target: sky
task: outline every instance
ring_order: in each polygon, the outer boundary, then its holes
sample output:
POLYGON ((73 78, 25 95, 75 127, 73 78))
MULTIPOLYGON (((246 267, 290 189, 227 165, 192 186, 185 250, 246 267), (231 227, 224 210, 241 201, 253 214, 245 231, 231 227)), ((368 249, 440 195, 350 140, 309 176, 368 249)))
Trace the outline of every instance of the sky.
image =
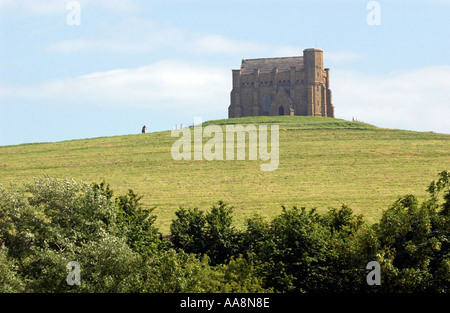
POLYGON ((443 133, 450 133, 450 0, 389 0, 383 1, 347 0, 187 0, 0 0, 0 145, 59 141, 140 133, 142 126, 146 124, 148 132, 171 130, 177 124, 192 125, 194 117, 201 117, 203 121, 227 118, 232 82, 231 70, 240 68, 242 59, 270 57, 301 56, 305 48, 321 48, 324 52, 324 67, 330 68, 330 85, 336 117, 348 120, 356 119, 379 127, 443 133))

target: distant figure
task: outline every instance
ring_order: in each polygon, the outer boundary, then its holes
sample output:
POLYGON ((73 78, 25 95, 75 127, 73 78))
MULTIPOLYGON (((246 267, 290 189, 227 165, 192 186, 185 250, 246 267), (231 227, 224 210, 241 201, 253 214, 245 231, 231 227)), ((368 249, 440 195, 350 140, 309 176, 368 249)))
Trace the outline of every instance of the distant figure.
POLYGON ((143 134, 146 133, 147 127, 144 125, 142 129, 142 132, 143 134))

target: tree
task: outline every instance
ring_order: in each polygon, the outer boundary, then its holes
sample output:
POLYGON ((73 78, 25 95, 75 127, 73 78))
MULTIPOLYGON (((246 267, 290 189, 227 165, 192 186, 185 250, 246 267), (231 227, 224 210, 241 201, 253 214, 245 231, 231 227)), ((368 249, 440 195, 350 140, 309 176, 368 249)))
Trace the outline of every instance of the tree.
POLYGON ((127 244, 117 225, 117 208, 108 193, 102 192, 102 188, 98 188, 89 184, 68 180, 57 179, 46 176, 22 187, 13 186, 8 190, 0 188, 0 234, 1 242, 7 249, 7 259, 11 258, 17 266, 17 274, 25 283, 23 290, 27 292, 77 292, 81 291, 100 292, 112 292, 128 290, 123 283, 132 273, 139 256, 127 244), (68 275, 67 264, 72 261, 80 262, 82 269, 82 287, 67 286, 66 277, 68 275))
POLYGON ((153 225, 157 217, 151 214, 155 208, 144 209, 139 201, 143 198, 135 194, 133 190, 130 189, 126 195, 117 197, 115 201, 117 208, 117 224, 122 235, 126 237, 127 244, 135 251, 139 253, 143 253, 147 250, 155 247, 158 242, 158 229, 153 225))
POLYGON ((439 174, 439 179, 431 183, 428 188, 431 197, 420 204, 414 195, 406 195, 399 198, 388 210, 384 211, 380 223, 374 226, 374 231, 377 235, 378 246, 372 253, 372 258, 380 263, 382 276, 381 284, 383 292, 448 292, 450 288, 450 243, 449 192, 449 173, 445 171, 439 174), (443 203, 439 203, 439 193, 444 190, 443 203))
POLYGON ((205 213, 197 209, 187 209, 181 208, 175 212, 177 218, 172 221, 171 228, 171 240, 175 247, 183 250, 188 253, 194 253, 202 255, 208 255, 212 265, 220 264, 226 262, 238 252, 238 245, 239 235, 233 226, 232 209, 220 200, 217 205, 213 205, 209 212, 205 213))
POLYGON ((206 218, 204 212, 197 208, 189 209, 181 208, 175 212, 176 218, 172 222, 170 226, 171 236, 171 241, 176 248, 181 249, 187 253, 201 254, 206 252, 205 234, 206 218))
POLYGON ((255 253, 260 274, 265 276, 266 287, 272 287, 276 290, 286 292, 319 291, 325 284, 330 254, 330 246, 328 240, 330 236, 329 230, 321 224, 320 217, 314 210, 308 211, 304 208, 299 209, 295 207, 288 209, 282 206, 282 213, 273 219, 268 228, 260 221, 256 225, 255 220, 249 225, 258 226, 253 228, 252 233, 264 234, 261 238, 266 238, 264 242, 258 244, 255 253))
POLYGON ((238 252, 238 233, 232 225, 233 220, 232 215, 233 209, 221 201, 219 201, 218 206, 213 206, 206 216, 205 237, 205 247, 206 253, 211 258, 212 264, 219 264, 227 261, 238 252))
POLYGON ((23 292, 25 284, 22 278, 18 275, 18 271, 17 264, 15 264, 14 260, 9 257, 7 251, 6 247, 0 246, 0 293, 8 293, 23 292))

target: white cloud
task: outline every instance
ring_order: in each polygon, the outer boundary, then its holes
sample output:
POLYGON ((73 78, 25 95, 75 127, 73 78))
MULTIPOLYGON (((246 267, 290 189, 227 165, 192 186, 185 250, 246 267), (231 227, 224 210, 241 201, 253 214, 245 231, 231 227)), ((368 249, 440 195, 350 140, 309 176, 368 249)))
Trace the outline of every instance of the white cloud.
POLYGON ((116 24, 107 23, 99 23, 95 29, 95 33, 90 33, 86 36, 74 39, 67 39, 55 41, 48 44, 47 51, 54 53, 102 52, 138 53, 154 51, 161 48, 167 48, 185 51, 189 43, 189 37, 184 30, 175 28, 168 25, 150 20, 146 20, 135 18, 128 18, 116 24))
POLYGON ((393 72, 388 75, 367 75, 360 73, 348 71, 340 71, 332 72, 331 85, 336 113, 336 117, 350 119, 354 117, 362 121, 374 124, 381 127, 450 133, 450 66, 438 66, 393 72))
POLYGON ((228 69, 193 64, 176 60, 164 60, 148 66, 129 69, 121 69, 94 73, 69 79, 48 81, 34 86, 7 86, 0 87, 0 99, 9 100, 26 100, 26 102, 53 101, 75 105, 111 106, 132 107, 143 107, 158 110, 185 110, 190 113, 195 112, 201 114, 221 112, 225 110, 228 105, 229 91, 231 84, 228 69))

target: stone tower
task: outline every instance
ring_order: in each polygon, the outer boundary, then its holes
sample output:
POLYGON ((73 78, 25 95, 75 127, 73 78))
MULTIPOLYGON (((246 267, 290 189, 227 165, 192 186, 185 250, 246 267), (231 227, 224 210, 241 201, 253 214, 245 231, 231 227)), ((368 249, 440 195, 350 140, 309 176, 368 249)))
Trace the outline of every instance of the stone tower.
POLYGON ((303 56, 291 57, 252 59, 243 60, 239 70, 232 70, 233 87, 231 93, 231 103, 228 109, 228 118, 250 116, 273 115, 292 115, 323 116, 334 117, 334 108, 331 101, 331 91, 329 87, 329 68, 323 68, 323 51, 319 49, 304 49, 303 56))

